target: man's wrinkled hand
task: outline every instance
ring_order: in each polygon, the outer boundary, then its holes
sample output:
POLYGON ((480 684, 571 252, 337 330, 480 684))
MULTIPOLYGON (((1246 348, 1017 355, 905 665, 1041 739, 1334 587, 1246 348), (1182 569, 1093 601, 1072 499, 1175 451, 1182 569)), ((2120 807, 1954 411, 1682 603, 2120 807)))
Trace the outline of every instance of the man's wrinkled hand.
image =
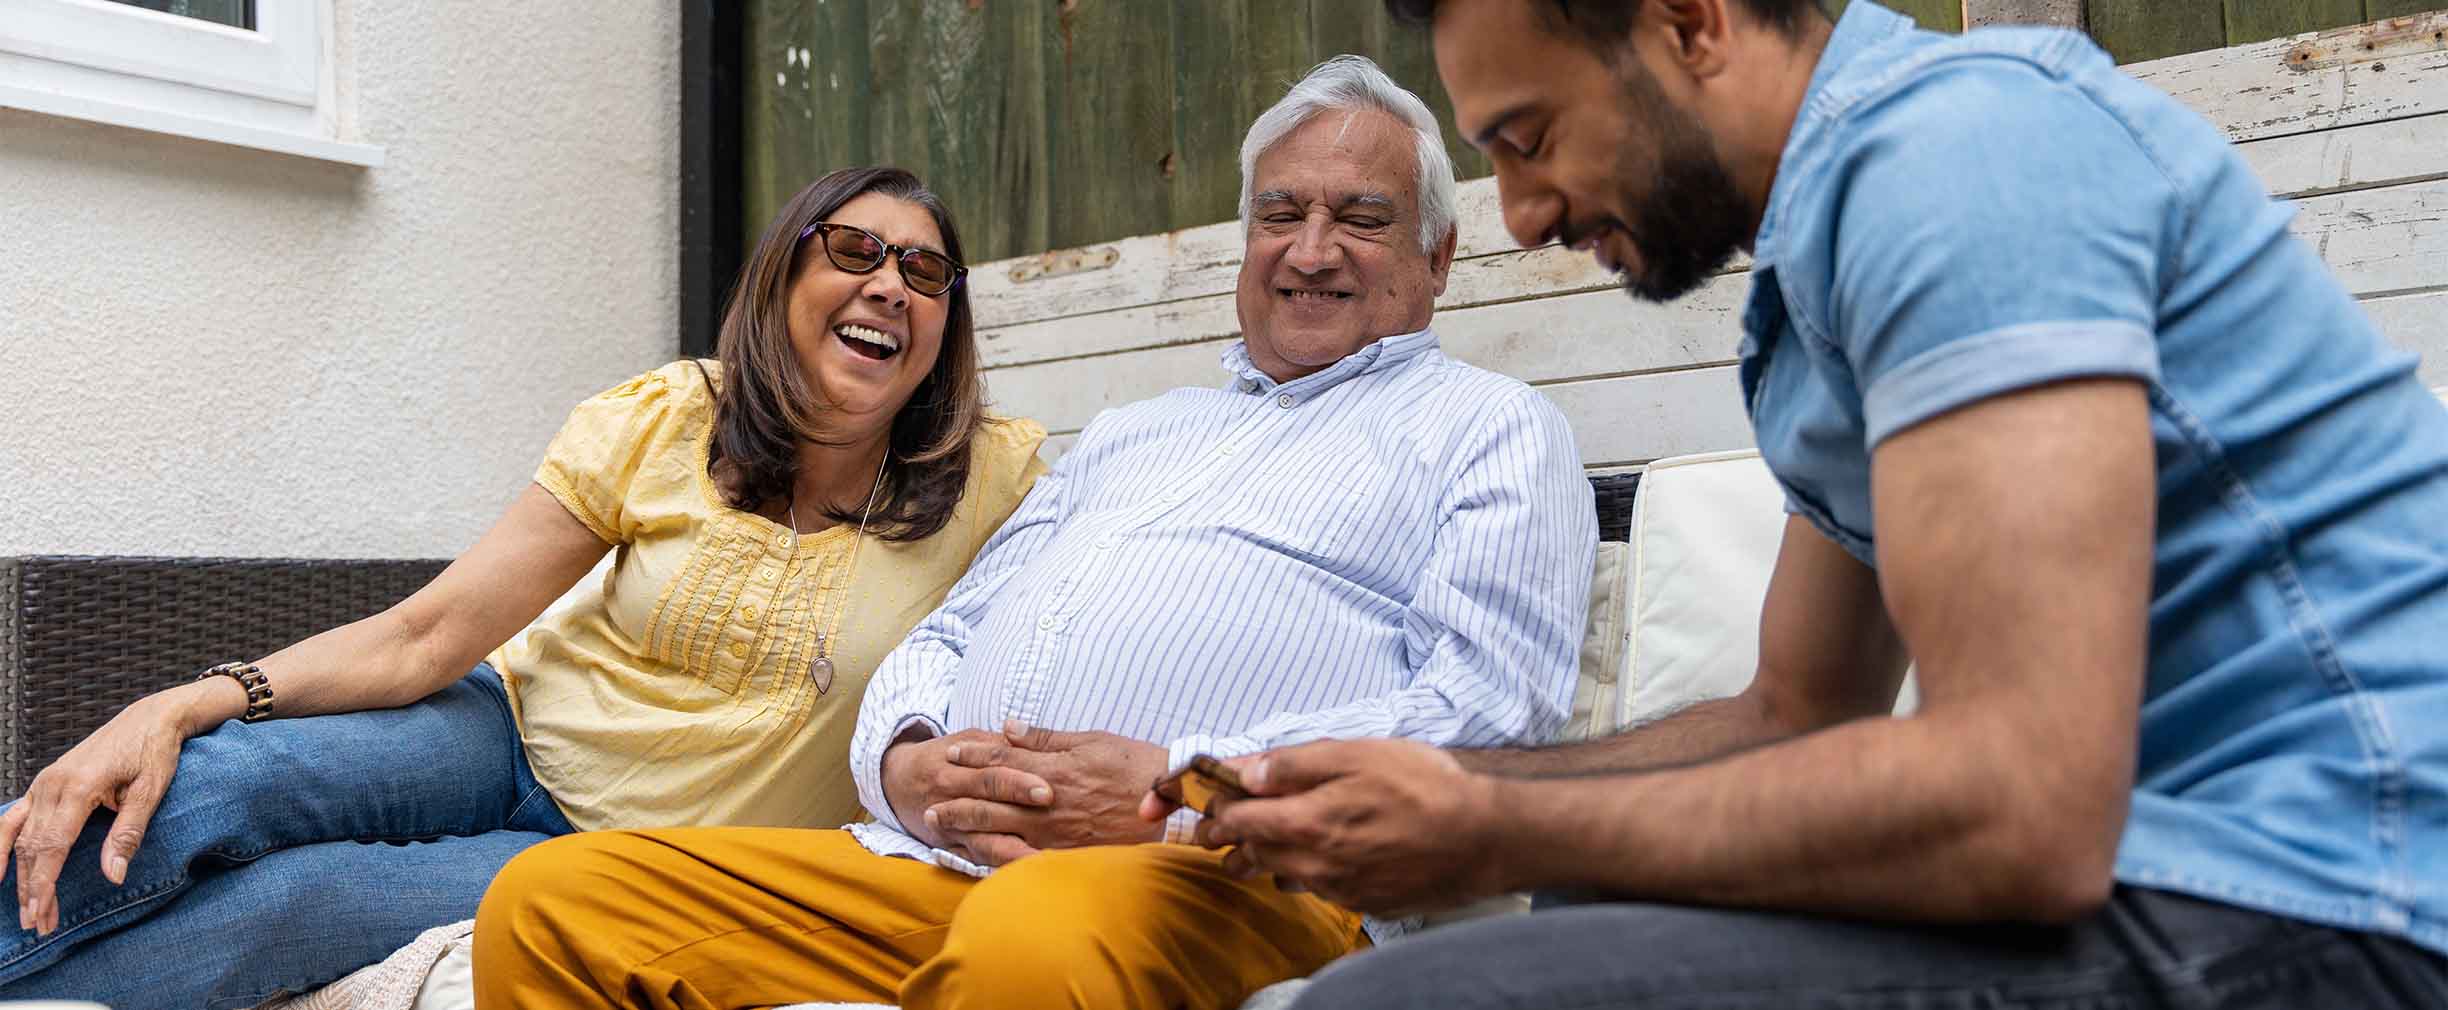
POLYGON ((1452 907, 1505 891, 1502 847, 1496 844, 1499 812, 1495 779, 1471 774, 1442 750, 1412 741, 1381 739, 1311 743, 1234 761, 1252 795, 1249 799, 1220 801, 1198 827, 1195 840, 1211 848, 1232 847, 1224 865, 1237 874, 1271 873, 1289 889, 1310 891, 1351 909, 1384 916, 1401 916, 1452 907))
POLYGON ((949 833, 1014 836, 1032 850, 1106 844, 1128 844, 1163 840, 1164 828, 1139 818, 1139 804, 1149 785, 1166 771, 1167 750, 1154 744, 1104 732, 1064 732, 1031 727, 1015 721, 1006 725, 1004 733, 982 744, 962 743, 950 760, 981 773, 1000 768, 1017 772, 1051 786, 1051 803, 1016 803, 994 797, 963 797, 934 804, 925 815, 937 830, 949 833))
POLYGON ((989 831, 966 832, 939 825, 931 810, 938 805, 953 801, 991 802, 1018 808, 1041 807, 1052 802, 1053 790, 1043 779, 1014 767, 963 765, 951 759, 965 749, 1003 743, 1003 735, 982 730, 967 730, 949 735, 894 743, 885 752, 883 767, 884 791, 903 829, 921 841, 984 865, 1000 865, 1035 851, 1017 836, 989 831))

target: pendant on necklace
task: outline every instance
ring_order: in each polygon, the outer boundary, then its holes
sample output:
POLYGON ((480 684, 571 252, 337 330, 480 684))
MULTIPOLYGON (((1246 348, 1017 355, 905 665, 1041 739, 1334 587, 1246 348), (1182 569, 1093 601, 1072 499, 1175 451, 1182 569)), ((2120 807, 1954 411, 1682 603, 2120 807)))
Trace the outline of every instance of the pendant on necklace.
POLYGON ((828 691, 834 677, 834 668, 829 658, 820 654, 814 658, 809 667, 809 672, 821 696, 828 691))

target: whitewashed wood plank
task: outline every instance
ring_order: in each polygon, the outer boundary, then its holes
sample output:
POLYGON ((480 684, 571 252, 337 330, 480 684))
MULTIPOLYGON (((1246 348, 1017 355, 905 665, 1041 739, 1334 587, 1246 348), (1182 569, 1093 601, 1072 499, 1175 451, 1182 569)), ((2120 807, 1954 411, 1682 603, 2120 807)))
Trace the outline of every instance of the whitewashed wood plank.
MULTIPOLYGON (((1623 466, 1676 455, 1752 447, 1756 443, 1744 414, 1734 367, 1725 366, 1543 385, 1537 388, 1559 406, 1571 423, 1585 465, 1593 467, 1623 466)), ((2448 290, 2373 299, 2364 303, 2381 329, 2393 341, 2423 355, 2420 378, 2427 387, 2448 384, 2448 290)))
POLYGON ((2448 111, 2448 52, 2437 51, 2351 62, 2305 71, 2289 67, 2287 58, 2300 46, 2360 38, 2372 27, 2358 26, 2143 62, 2124 67, 2128 73, 2165 91, 2202 114, 2234 140, 2244 141, 2448 111))
MULTIPOLYGON (((2448 113, 2273 138, 2239 145, 2239 151, 2273 193, 2298 199, 2346 190, 2383 187, 2448 177, 2448 113)), ((2448 79, 2438 86, 2448 89, 2448 79)))
MULTIPOLYGON (((2418 184, 2343 192, 2304 200, 2292 228, 2318 249, 2348 288, 2360 295, 2448 284, 2448 178, 2418 184)), ((990 373, 1014 366, 1193 344, 1210 344, 1238 338, 1238 319, 1232 295, 1225 294, 982 331, 980 353, 990 373)), ((1554 246, 1458 263, 1438 312, 1439 326, 1451 343, 1467 335, 1449 324, 1463 310, 1506 303, 1608 294, 1623 303, 1612 280, 1585 255, 1554 246)), ((2325 154, 2294 157, 2271 170, 2291 180, 2337 182, 2389 177, 2424 162, 2392 153, 2361 157, 2354 154, 2395 135, 2377 134, 2325 154), (2367 176, 2351 162, 2365 164, 2376 174, 2367 176)), ((1523 368, 1496 354, 1468 361, 1529 378, 1523 368)), ((2430 117, 2447 130, 2448 117, 2430 117)), ((2448 167, 2448 152, 2433 161, 2448 167)))
POLYGON ((1066 434, 1050 435, 1041 445, 1039 456, 1049 463, 1063 455, 1078 439, 1078 433, 1064 433, 1066 434))
POLYGON ((973 266, 967 284, 979 327, 988 328, 1126 306, 1159 303, 1232 290, 1242 258, 1243 240, 1238 221, 1228 221, 1153 235, 1132 237, 1085 248, 1095 251, 1112 250, 1113 265, 1027 279, 1047 262, 1066 257, 1067 249, 973 266))
POLYGON ((1624 466, 1672 456, 1751 447, 1756 443, 1744 411, 1735 367, 1723 366, 1674 372, 1572 382, 1538 387, 1569 419, 1585 467, 1624 466))
POLYGON ((2422 183, 2313 198, 2300 202, 2300 212, 2290 228, 2299 236, 2314 245, 2335 276, 2358 296, 2426 289, 2448 284, 2448 179, 2422 183))
POLYGON ((2448 385, 2448 289, 2367 300, 2363 305, 2381 332, 2397 344, 2420 355, 2423 360, 2417 371, 2426 386, 2448 385))
MULTIPOLYGON (((1222 294, 980 330, 981 359, 987 368, 1234 337, 1240 332, 1233 293, 1222 294)), ((1501 301, 1513 301, 1616 288, 1614 276, 1600 269, 1589 256, 1556 245, 1460 261, 1453 267, 1446 292, 1437 300, 1440 313, 1501 301)))
MULTIPOLYGON (((2285 57, 2303 43, 2328 37, 2329 32, 2179 56, 2128 66, 2126 71, 2175 95, 2239 142, 2284 137, 2448 111, 2448 51, 2358 62, 2304 72, 2287 68, 2285 57)), ((995 327, 1229 292, 1237 278, 1242 242, 1238 223, 1230 221, 1091 246, 1092 257, 1068 250, 983 264, 972 272, 970 284, 981 327, 995 327), (1112 250, 1112 266, 1027 279, 1048 263, 1069 258, 1103 262, 1105 250, 1112 250)), ((1510 251, 1514 243, 1504 232, 1494 179, 1477 179, 1460 185, 1458 255, 1466 258, 1510 251)))
MULTIPOLYGON (((2270 139, 2241 145, 2245 158, 2276 194, 2289 196, 2330 194, 2448 178, 2448 114, 2270 139)), ((980 328, 981 354, 986 368, 1233 337, 1239 331, 1227 280, 1225 293, 1067 316, 1050 320, 980 328)), ((1617 281, 1590 257, 1555 245, 1457 260, 1438 309, 1446 311, 1490 303, 1612 289, 1617 281)), ((2313 221, 2314 233, 2329 231, 2335 222, 2313 221)), ((2308 213, 2324 213, 2331 204, 2308 205, 2308 213)), ((2421 207, 2399 208, 2419 218, 2421 207)), ((1732 269, 1747 268, 1748 260, 1737 260, 1732 269)), ((2348 215, 2362 208, 2339 204, 2348 215)), ((2430 197, 2408 196, 2418 204, 2430 197)))
MULTIPOLYGON (((1739 315, 1751 282, 1748 273, 1719 276, 1686 300, 1667 307, 1638 301, 1612 289, 1531 301, 1501 303, 1437 314, 1435 322, 1442 350, 1456 358, 1533 383, 1689 367, 1732 360, 1739 341, 1739 315)), ((1089 358, 1066 359, 990 370, 986 375, 989 392, 1002 409, 1029 414, 1054 431, 1075 430, 1100 411, 1186 385, 1219 386, 1226 377, 1217 360, 1234 337, 1089 358)))
POLYGON ((1076 431, 1105 409, 1153 397, 1171 389, 1191 386, 1220 387, 1226 376, 1217 358, 1226 341, 1153 348, 1121 355, 1050 362, 989 371, 984 376, 988 397, 1000 411, 1035 418, 1051 432, 1076 431))
MULTIPOLYGON (((1733 366, 1708 368, 1562 383, 1538 387, 1568 417, 1585 467, 1601 469, 1635 466, 1657 458, 1751 446, 1754 442, 1743 409, 1733 366)), ((1050 435, 1040 453, 1047 459, 1056 459, 1078 441, 1076 431, 1050 435)))
MULTIPOLYGON (((1737 381, 1731 367, 1713 367, 1663 373, 1550 384, 1539 387, 1571 420, 1584 462, 1595 469, 1622 468, 1673 455, 1747 447, 1753 443, 1741 406, 1737 381)), ((2373 299, 2363 303, 2381 330, 2395 342, 2422 355, 2421 380, 2428 386, 2448 385, 2448 290, 2373 299)), ((1077 433, 1061 433, 1048 438, 1044 452, 1049 461, 1076 442, 1077 433)))

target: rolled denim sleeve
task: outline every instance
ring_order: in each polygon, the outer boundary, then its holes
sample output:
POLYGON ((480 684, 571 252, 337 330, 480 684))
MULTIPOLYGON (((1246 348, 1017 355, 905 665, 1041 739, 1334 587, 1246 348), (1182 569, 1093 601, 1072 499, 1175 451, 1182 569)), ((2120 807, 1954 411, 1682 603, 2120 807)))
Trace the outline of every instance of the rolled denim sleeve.
POLYGON ((1822 184, 1838 188, 1828 198, 1837 211, 1827 340, 1834 341, 1856 373, 1867 445, 1960 407, 2028 387, 2081 377, 2158 378, 2157 299, 2183 218, 2175 187, 2138 140, 2087 93, 2021 62, 1968 59, 1873 104, 1853 117, 1822 184))

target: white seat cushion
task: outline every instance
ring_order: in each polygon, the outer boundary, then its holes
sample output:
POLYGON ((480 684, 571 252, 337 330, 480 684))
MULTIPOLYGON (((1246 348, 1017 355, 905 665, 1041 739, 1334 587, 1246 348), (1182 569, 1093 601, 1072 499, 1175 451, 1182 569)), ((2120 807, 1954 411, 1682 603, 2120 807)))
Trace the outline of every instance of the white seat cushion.
POLYGON ((1602 726, 1612 726, 1628 632, 1625 594, 1631 553, 1630 544, 1601 541, 1596 554, 1572 711, 1560 738, 1567 740, 1587 739, 1602 726))

